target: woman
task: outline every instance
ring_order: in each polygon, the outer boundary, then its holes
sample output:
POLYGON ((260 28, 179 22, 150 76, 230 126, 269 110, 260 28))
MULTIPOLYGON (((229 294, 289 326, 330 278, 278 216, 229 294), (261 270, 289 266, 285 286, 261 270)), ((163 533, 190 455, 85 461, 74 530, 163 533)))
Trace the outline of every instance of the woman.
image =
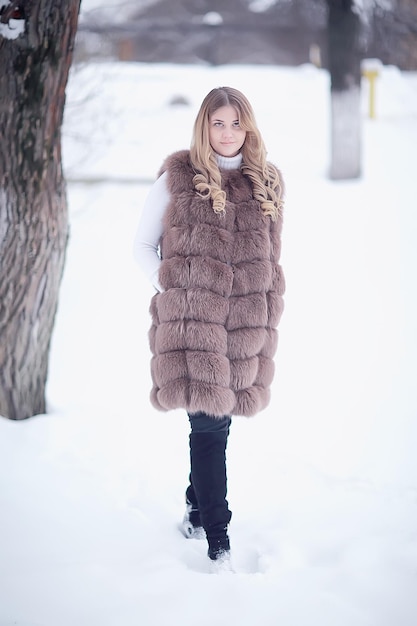
POLYGON ((190 483, 186 491, 186 512, 183 527, 187 537, 206 536, 208 543, 208 556, 213 561, 225 561, 230 555, 228 528, 231 516, 226 497, 226 447, 232 415, 253 416, 268 405, 274 370, 273 357, 277 344, 277 327, 283 308, 284 278, 279 264, 283 195, 283 183, 279 171, 266 160, 266 152, 250 103, 242 93, 230 86, 211 90, 202 103, 194 125, 191 149, 177 152, 167 158, 146 201, 135 240, 135 257, 157 290, 151 301, 152 326, 150 332, 152 386, 151 401, 156 408, 163 411, 180 408, 187 410, 190 423, 190 483))

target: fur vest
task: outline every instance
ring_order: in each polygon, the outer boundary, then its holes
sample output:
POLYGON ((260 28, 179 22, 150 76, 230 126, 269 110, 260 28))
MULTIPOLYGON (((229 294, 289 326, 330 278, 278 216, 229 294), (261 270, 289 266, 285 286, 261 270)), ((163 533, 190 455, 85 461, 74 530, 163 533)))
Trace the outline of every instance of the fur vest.
POLYGON ((158 410, 185 408, 188 413, 204 412, 213 416, 235 415, 252 416, 267 406, 274 372, 273 358, 277 344, 277 327, 283 308, 284 278, 279 264, 281 217, 275 222, 262 214, 259 201, 254 200, 250 180, 239 170, 222 170, 222 185, 227 197, 225 214, 214 214, 210 200, 199 197, 192 186, 193 173, 188 151, 180 151, 167 158, 161 171, 168 170, 168 183, 171 199, 164 218, 159 279, 164 291, 153 296, 150 309, 153 323, 149 335, 152 354, 151 370, 153 383, 151 401, 158 410))

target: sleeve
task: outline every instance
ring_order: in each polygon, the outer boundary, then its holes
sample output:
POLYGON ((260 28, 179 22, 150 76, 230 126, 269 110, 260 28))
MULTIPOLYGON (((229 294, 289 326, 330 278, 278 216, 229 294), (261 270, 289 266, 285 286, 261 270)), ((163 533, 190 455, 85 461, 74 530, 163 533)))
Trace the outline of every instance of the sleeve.
MULTIPOLYGON (((279 214, 276 220, 270 220, 270 228, 271 254, 270 258, 272 265, 272 279, 271 290, 269 294, 270 300, 270 308, 272 312, 271 317, 271 326, 277 328, 284 308, 284 302, 283 298, 286 286, 284 273, 280 263, 281 253, 281 239, 283 223, 283 202, 280 207, 279 214)), ((276 188, 280 192, 282 201, 285 191, 283 178, 279 169, 275 168, 279 179, 279 187, 276 188)))
POLYGON ((159 251, 159 246, 163 231, 163 218, 170 199, 167 183, 167 171, 156 180, 151 188, 144 204, 134 240, 133 249, 133 254, 135 259, 148 279, 158 291, 163 291, 158 278, 159 270, 161 262, 159 251))

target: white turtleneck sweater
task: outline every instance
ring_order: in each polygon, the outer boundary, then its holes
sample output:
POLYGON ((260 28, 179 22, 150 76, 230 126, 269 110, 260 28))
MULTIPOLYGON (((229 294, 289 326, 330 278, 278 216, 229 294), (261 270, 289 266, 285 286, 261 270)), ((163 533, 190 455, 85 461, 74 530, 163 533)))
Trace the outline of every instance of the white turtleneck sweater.
MULTIPOLYGON (((133 251, 135 259, 153 286, 159 291, 164 291, 159 282, 158 277, 161 260, 159 254, 159 243, 163 233, 163 217, 169 203, 170 199, 167 183, 167 172, 164 172, 156 181, 151 188, 145 201, 134 241, 134 246, 133 251)), ((240 153, 233 157, 224 157, 216 154, 217 163, 220 169, 226 169, 230 170, 239 168, 242 161, 242 156, 240 153)))

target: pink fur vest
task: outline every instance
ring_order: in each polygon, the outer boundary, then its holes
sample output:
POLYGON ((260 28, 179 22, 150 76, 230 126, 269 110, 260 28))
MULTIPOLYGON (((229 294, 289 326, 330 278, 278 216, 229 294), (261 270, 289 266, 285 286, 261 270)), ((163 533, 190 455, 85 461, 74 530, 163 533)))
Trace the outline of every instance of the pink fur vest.
POLYGON ((187 150, 170 155, 161 171, 167 170, 171 200, 164 217, 164 232, 161 243, 162 262, 158 278, 165 291, 154 295, 151 304, 152 326, 149 334, 152 357, 151 367, 153 386, 151 401, 156 408, 162 410, 184 408, 190 413, 201 411, 213 416, 234 415, 252 416, 267 406, 274 372, 273 358, 277 344, 277 327, 283 308, 284 278, 279 264, 281 219, 275 222, 262 214, 259 202, 254 200, 250 180, 239 170, 222 170, 222 182, 227 198, 225 214, 215 214, 209 201, 198 196, 193 187, 193 173, 187 150))

